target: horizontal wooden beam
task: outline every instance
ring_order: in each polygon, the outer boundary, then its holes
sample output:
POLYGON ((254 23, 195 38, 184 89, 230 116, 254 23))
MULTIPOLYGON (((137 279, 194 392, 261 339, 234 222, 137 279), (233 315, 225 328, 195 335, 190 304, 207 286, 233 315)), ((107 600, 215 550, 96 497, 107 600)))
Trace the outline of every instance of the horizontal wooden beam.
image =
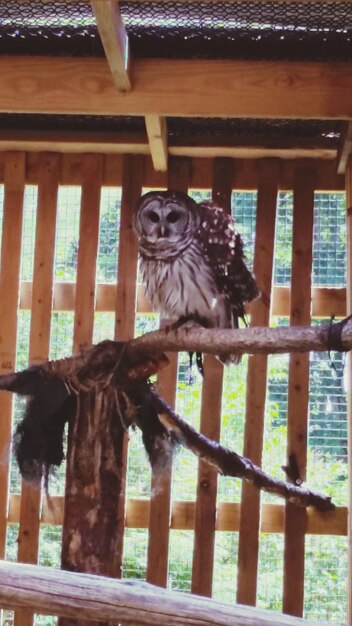
POLYGON ((123 115, 196 116, 211 117, 352 119, 352 75, 349 63, 335 63, 268 61, 151 59, 134 59, 132 78, 134 89, 127 93, 117 92, 105 59, 94 58, 32 57, 11 57, 1 56, 0 61, 0 111, 7 112, 69 114, 123 115))
MULTIPOLYGON (((312 316, 317 317, 329 317, 333 315, 337 317, 344 317, 346 313, 346 290, 342 288, 334 288, 314 287, 312 298, 312 316)), ((75 303, 75 283, 54 282, 53 311, 73 311, 75 303)), ((116 301, 116 284, 110 284, 98 283, 96 295, 96 312, 114 312, 116 301)), ((274 286, 272 312, 273 316, 289 316, 290 306, 290 287, 274 286)), ((20 308, 27 310, 31 309, 32 293, 32 282, 22 281, 20 295, 20 308)), ((137 291, 137 313, 152 313, 152 306, 145 296, 144 286, 140 284, 137 291)))
POLYGON ((48 152, 54 152, 72 154, 94 153, 111 154, 139 154, 150 155, 150 149, 146 137, 140 133, 102 132, 89 131, 89 132, 66 131, 16 130, 0 130, 0 152, 5 151, 48 152))
MULTIPOLYGON (((311 507, 307 509, 308 518, 307 534, 347 536, 347 507, 337 507, 333 512, 321 513, 311 507)), ((170 529, 177 530, 194 530, 195 524, 195 501, 173 501, 171 506, 170 529)), ((126 505, 125 528, 149 528, 150 503, 149 499, 128 499, 126 505)), ((219 502, 217 506, 216 523, 216 530, 235 532, 239 531, 240 517, 240 503, 219 502)), ((261 532, 270 533, 282 533, 284 529, 284 517, 285 507, 280 504, 263 504, 261 518, 261 532)), ((44 524, 55 525, 62 525, 64 509, 64 496, 52 496, 49 501, 44 498, 40 522, 44 524)), ((9 509, 7 522, 13 524, 19 522, 21 495, 11 494, 9 502, 9 509)))
MULTIPOLYGON (((0 151, 53 152, 72 154, 92 153, 113 154, 151 154, 156 171, 166 171, 168 155, 201 158, 230 157, 240 159, 276 158, 285 159, 303 159, 308 158, 328 160, 336 159, 337 149, 319 145, 314 142, 298 146, 294 140, 290 146, 288 141, 283 146, 255 145, 246 144, 240 140, 224 141, 220 139, 211 141, 203 136, 189 142, 189 136, 183 137, 184 143, 174 144, 171 139, 168 147, 166 131, 160 126, 160 132, 156 134, 154 125, 150 130, 149 142, 145 135, 141 133, 66 131, 0 130, 0 151)), ((147 116, 147 128, 151 119, 157 119, 160 125, 161 118, 154 116, 147 116)))
POLYGON ((141 581, 120 580, 99 576, 60 570, 42 566, 0 561, 0 606, 10 609, 28 609, 40 613, 70 617, 84 621, 124 623, 151 626, 211 626, 275 626, 314 626, 313 622, 256 608, 223 603, 204 597, 167 590, 141 581))

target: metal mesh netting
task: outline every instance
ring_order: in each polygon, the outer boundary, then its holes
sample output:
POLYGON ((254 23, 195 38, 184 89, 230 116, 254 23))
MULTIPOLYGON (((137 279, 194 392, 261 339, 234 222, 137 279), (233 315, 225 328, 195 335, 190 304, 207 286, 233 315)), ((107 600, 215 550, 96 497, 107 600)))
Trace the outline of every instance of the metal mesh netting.
POLYGON ((11 129, 22 130, 26 129, 37 130, 94 131, 121 132, 129 132, 134 133, 145 132, 145 123, 143 117, 135 116, 116 116, 94 115, 60 115, 38 114, 14 113, 0 113, 0 130, 7 130, 11 129))
MULTIPOLYGON (((305 59, 326 60, 351 60, 352 7, 349 2, 334 4, 330 2, 295 3, 277 2, 241 2, 237 4, 232 2, 162 2, 121 2, 121 11, 131 43, 132 52, 138 56, 156 57, 305 59)), ((102 56, 103 50, 89 2, 64 0, 50 1, 9 0, 0 2, 0 52, 10 54, 34 54, 85 55, 102 56)))
POLYGON ((351 59, 352 11, 351 3, 345 3, 334 5, 328 2, 321 3, 251 2, 241 2, 237 4, 227 2, 194 4, 181 2, 168 3, 156 2, 120 2, 127 30, 130 36, 134 53, 143 56, 223 58, 317 59, 351 59))
POLYGON ((97 30, 90 3, 86 1, 60 1, 43 0, 39 1, 21 0, 11 0, 7 2, 1 0, 0 5, 0 52, 10 54, 39 54, 100 56, 104 54, 101 42, 97 30))
POLYGON ((209 133, 212 137, 225 138, 229 137, 245 139, 246 141, 267 140, 274 140, 278 143, 283 140, 300 141, 319 140, 328 146, 336 147, 344 127, 345 122, 330 120, 269 119, 271 120, 243 118, 239 119, 209 118, 182 118, 170 117, 167 121, 169 140, 183 136, 197 136, 201 137, 209 133))
MULTIPOLYGON (((235 139, 242 140, 247 144, 268 141, 271 147, 278 147, 285 142, 296 142, 303 141, 307 144, 317 142, 327 148, 336 149, 345 125, 344 121, 324 120, 300 120, 292 119, 272 120, 254 119, 192 118, 179 118, 171 117, 167 118, 168 138, 170 144, 183 142, 187 144, 191 137, 197 137, 201 138, 207 135, 226 143, 235 139)), ((135 133, 146 134, 144 117, 136 116, 67 115, 0 113, 0 130, 34 130, 91 131, 135 133)))

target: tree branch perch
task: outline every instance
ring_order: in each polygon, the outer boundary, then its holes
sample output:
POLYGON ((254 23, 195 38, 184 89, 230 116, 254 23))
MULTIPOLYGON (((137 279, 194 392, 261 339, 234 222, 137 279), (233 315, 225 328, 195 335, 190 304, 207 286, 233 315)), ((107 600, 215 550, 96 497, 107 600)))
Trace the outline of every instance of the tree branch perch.
POLYGON ((352 323, 350 319, 343 327, 342 322, 333 324, 329 323, 317 326, 300 326, 280 328, 256 327, 241 329, 206 329, 200 326, 189 328, 182 328, 175 330, 162 330, 151 332, 129 342, 128 347, 128 353, 134 355, 145 350, 149 351, 162 352, 192 351, 213 354, 242 354, 247 353, 251 354, 264 353, 268 354, 313 351, 341 350, 348 351, 352 349, 352 323), (341 347, 336 345, 336 341, 331 336, 331 328, 340 329, 340 341, 341 347))
POLYGON ((199 457, 214 467, 220 474, 244 479, 254 484, 257 488, 277 495, 299 506, 305 507, 312 506, 323 513, 335 508, 330 497, 322 495, 305 488, 275 478, 269 475, 249 459, 238 454, 205 437, 194 429, 171 409, 172 408, 153 390, 152 393, 159 411, 159 418, 165 427, 181 436, 181 443, 192 451, 199 457))

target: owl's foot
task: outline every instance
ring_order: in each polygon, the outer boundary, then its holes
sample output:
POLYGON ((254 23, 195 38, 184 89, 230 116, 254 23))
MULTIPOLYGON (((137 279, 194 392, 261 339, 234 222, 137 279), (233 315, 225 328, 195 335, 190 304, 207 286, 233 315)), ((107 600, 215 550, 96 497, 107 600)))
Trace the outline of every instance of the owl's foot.
MULTIPOLYGON (((196 363, 198 371, 204 379, 204 373, 203 362, 202 353, 198 352, 196 352, 196 363)), ((189 352, 189 368, 190 378, 192 381, 193 375, 192 377, 193 363, 193 358, 194 352, 189 352)))

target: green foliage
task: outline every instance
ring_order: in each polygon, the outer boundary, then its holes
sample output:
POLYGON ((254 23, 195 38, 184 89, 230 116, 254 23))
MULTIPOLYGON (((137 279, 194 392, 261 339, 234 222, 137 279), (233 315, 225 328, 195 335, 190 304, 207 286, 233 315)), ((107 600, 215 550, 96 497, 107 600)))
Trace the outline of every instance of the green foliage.
MULTIPOLYGON (((310 364, 310 389, 308 439, 308 484, 313 488, 332 495, 335 503, 345 505, 347 500, 347 434, 346 397, 342 373, 343 367, 341 355, 334 355, 338 375, 331 368, 326 354, 312 354, 310 364)), ((345 537, 308 536, 306 540, 305 618, 342 622, 346 620, 347 542, 345 537)), ((344 198, 343 194, 316 194, 316 206, 313 253, 313 283, 321 285, 344 285, 346 249, 345 245, 344 198)), ((286 461, 288 356, 284 355, 269 356, 263 456, 263 467, 273 475, 283 478, 281 466, 286 461)), ((243 449, 245 414, 247 361, 245 356, 240 366, 225 368, 222 403, 221 443, 239 452, 243 449)), ((55 280, 75 280, 78 238, 79 192, 61 191, 56 254, 55 280)), ((260 538, 258 585, 258 605, 281 611, 283 564, 283 535, 263 533, 260 538)), ((101 282, 115 282, 117 275, 117 254, 120 217, 120 189, 103 190, 97 269, 97 279, 101 282)), ((237 572, 238 533, 216 532, 213 592, 216 599, 234 602, 237 572)), ((292 207, 292 192, 280 192, 276 232, 274 276, 276 284, 288 285, 291 277, 292 207)), ((190 591, 194 535, 193 531, 172 531, 170 535, 169 572, 169 588, 190 591)), ((176 409, 195 428, 199 429, 203 379, 195 372, 189 377, 188 356, 180 354, 176 409)), ((132 498, 149 497, 151 474, 139 431, 131 433, 128 462, 127 497, 132 498)), ((196 496, 198 462, 194 455, 182 448, 174 457, 172 495, 173 500, 194 500, 196 496)), ((123 576, 144 579, 146 574, 148 529, 125 529, 123 576)), ((232 199, 233 211, 239 232, 243 235, 247 257, 252 263, 254 247, 256 192, 235 192, 232 199)), ((52 316, 50 358, 58 358, 70 354, 72 349, 73 313, 56 311, 52 316)), ((22 278, 29 280, 32 272, 35 219, 35 188, 28 196, 24 230, 22 278)), ((57 567, 59 563, 61 528, 42 525, 40 537, 40 563, 57 567)), ((16 367, 21 370, 28 365, 30 312, 19 311, 16 367)), ((241 481, 219 476, 218 485, 218 501, 240 502, 241 481)), ((96 313, 94 341, 114 336, 114 313, 96 313)), ((159 318, 156 314, 137 314, 136 336, 159 327, 159 318)), ((8 525, 6 559, 16 560, 18 525, 8 525)), ((52 481, 49 489, 53 495, 63 493, 64 467, 52 481)), ((11 492, 20 492, 20 480, 16 466, 11 464, 11 492)), ((55 617, 36 616, 36 626, 53 626, 55 617)), ((210 197, 209 193, 196 191, 191 193, 197 202, 210 197)), ((15 420, 19 419, 23 409, 23 402, 15 400, 15 420)), ((6 611, 2 624, 12 626, 12 614, 6 611)), ((278 501, 274 496, 265 494, 261 499, 265 502, 278 501)), ((287 325, 287 319, 272 320, 272 325, 287 325)))

